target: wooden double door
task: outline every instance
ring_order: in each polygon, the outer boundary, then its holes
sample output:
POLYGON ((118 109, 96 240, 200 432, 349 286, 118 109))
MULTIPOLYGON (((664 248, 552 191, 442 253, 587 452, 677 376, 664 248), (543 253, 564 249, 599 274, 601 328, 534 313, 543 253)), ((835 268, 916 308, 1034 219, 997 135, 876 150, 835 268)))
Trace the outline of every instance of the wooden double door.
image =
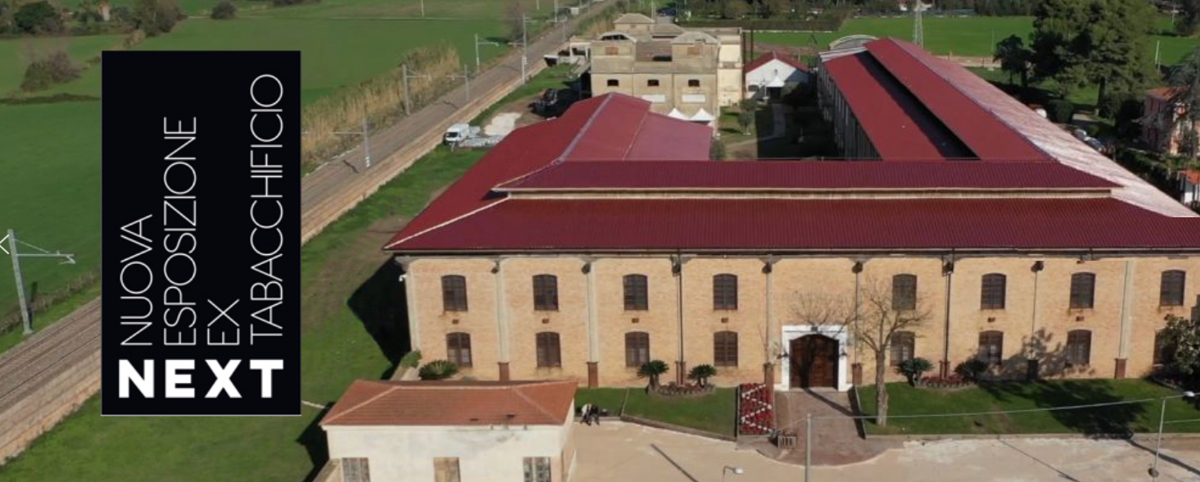
POLYGON ((790 388, 837 387, 838 355, 838 340, 818 334, 810 334, 791 340, 790 345, 790 388))

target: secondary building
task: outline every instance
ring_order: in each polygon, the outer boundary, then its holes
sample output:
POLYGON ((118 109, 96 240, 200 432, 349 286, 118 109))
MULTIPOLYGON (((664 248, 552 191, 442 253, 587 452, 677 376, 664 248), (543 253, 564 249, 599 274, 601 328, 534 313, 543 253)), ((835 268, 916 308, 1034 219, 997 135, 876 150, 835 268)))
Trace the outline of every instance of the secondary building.
POLYGON ((746 89, 745 98, 761 100, 772 99, 778 99, 800 86, 811 84, 812 77, 809 67, 795 58, 772 51, 746 64, 744 68, 745 78, 744 82, 746 89))
POLYGON ((722 106, 734 105, 741 99, 742 78, 741 38, 739 29, 685 30, 667 21, 656 21, 639 14, 626 14, 615 20, 615 30, 602 34, 591 46, 591 90, 597 96, 609 93, 621 93, 649 101, 653 112, 704 124, 713 124, 722 106))
POLYGON ((696 364, 716 365, 719 385, 762 380, 781 389, 824 386, 846 389, 874 367, 873 352, 853 328, 873 310, 923 319, 894 336, 882 362, 893 365, 912 357, 931 359, 943 375, 971 358, 985 360, 996 377, 1132 377, 1147 374, 1167 355, 1157 338, 1167 316, 1196 316, 1200 285, 1200 217, 965 69, 902 41, 883 39, 821 59, 818 93, 850 160, 709 162, 709 129, 653 112, 650 102, 614 93, 578 103, 562 117, 515 131, 386 244, 403 268, 412 347, 429 359, 447 358, 475 379, 570 379, 593 386, 641 385, 636 368, 653 358, 669 362, 677 381, 696 364))
POLYGON ((320 423, 327 436, 330 460, 336 463, 342 482, 457 482, 461 480, 528 482, 566 482, 576 459, 571 433, 574 417, 575 382, 400 382, 360 380, 354 382, 320 423))

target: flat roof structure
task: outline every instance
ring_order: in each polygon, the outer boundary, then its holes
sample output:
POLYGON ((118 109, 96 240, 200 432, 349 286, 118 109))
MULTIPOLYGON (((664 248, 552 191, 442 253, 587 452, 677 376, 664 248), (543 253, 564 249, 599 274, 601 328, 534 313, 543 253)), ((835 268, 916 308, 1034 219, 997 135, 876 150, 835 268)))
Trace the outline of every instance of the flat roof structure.
POLYGON ((842 93, 881 158, 876 160, 709 161, 710 128, 650 112, 648 102, 614 93, 578 103, 562 117, 515 131, 385 245, 388 251, 416 254, 483 252, 719 252, 726 253, 947 250, 989 252, 1042 251, 1200 252, 1200 216, 957 64, 937 58, 906 42, 885 38, 822 59, 830 80, 842 93))

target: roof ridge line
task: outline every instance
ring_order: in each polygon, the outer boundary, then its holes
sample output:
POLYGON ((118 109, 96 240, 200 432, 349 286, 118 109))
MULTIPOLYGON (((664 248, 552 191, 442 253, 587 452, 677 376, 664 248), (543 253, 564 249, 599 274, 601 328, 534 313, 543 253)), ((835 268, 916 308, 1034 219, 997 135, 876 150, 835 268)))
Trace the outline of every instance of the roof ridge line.
POLYGON ((506 196, 494 202, 455 217, 401 239, 393 241, 384 246, 384 250, 390 249, 394 246, 430 232, 441 228, 499 204, 506 201, 510 198, 506 196))
POLYGON ((588 119, 575 135, 571 142, 550 164, 558 163, 566 159, 573 151, 581 140, 585 137, 585 133, 590 129, 601 111, 606 108, 611 100, 616 97, 610 93, 605 95, 604 99, 600 104, 591 114, 588 119))
MULTIPOLYGON (((1058 159, 1045 150, 1030 139, 1012 125, 990 109, 981 104, 972 96, 968 94, 955 83, 949 79, 937 68, 931 65, 923 59, 917 56, 902 44, 896 43, 897 47, 908 56, 912 58, 924 66, 960 94, 966 98, 980 109, 1019 137, 1027 144, 1039 152, 1046 156, 1046 159, 1058 163, 1058 159)), ((901 85, 915 97, 918 97, 907 84, 901 81, 901 85)), ((944 124, 940 116, 930 110, 930 112, 944 124)), ((955 133, 953 134, 962 142, 962 137, 955 133)), ((895 43, 895 39, 888 39, 895 43)), ((934 55, 930 52, 930 56, 934 55)))
POLYGON ((640 135, 642 128, 645 124, 645 121, 652 112, 648 109, 644 111, 643 110, 641 118, 634 135, 630 142, 628 144, 621 158, 621 161, 627 161, 630 153, 640 135))
POLYGON ((353 406, 330 418, 322 419, 321 424, 334 421, 368 404, 373 402, 398 388, 398 386, 393 386, 383 385, 389 387, 376 395, 360 403, 353 406))
POLYGON ((523 387, 527 387, 529 385, 520 385, 518 386, 514 386, 512 391, 544 415, 548 417, 552 420, 554 420, 556 416, 549 411, 541 404, 535 401, 524 392, 523 387))

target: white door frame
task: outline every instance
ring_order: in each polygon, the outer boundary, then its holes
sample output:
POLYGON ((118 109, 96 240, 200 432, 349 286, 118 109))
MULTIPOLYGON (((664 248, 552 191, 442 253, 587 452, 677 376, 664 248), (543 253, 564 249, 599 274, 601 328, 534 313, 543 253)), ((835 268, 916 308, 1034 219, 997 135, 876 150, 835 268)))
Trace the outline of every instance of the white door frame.
MULTIPOLYGON (((789 325, 783 325, 781 329, 782 351, 789 351, 792 340, 808 335, 819 334, 838 341, 837 391, 848 391, 852 385, 847 381, 846 371, 848 367, 849 335, 847 329, 837 326, 789 325)), ((782 359, 782 374, 775 387, 776 390, 788 390, 793 388, 790 384, 790 371, 791 365, 790 352, 789 356, 782 359)))

